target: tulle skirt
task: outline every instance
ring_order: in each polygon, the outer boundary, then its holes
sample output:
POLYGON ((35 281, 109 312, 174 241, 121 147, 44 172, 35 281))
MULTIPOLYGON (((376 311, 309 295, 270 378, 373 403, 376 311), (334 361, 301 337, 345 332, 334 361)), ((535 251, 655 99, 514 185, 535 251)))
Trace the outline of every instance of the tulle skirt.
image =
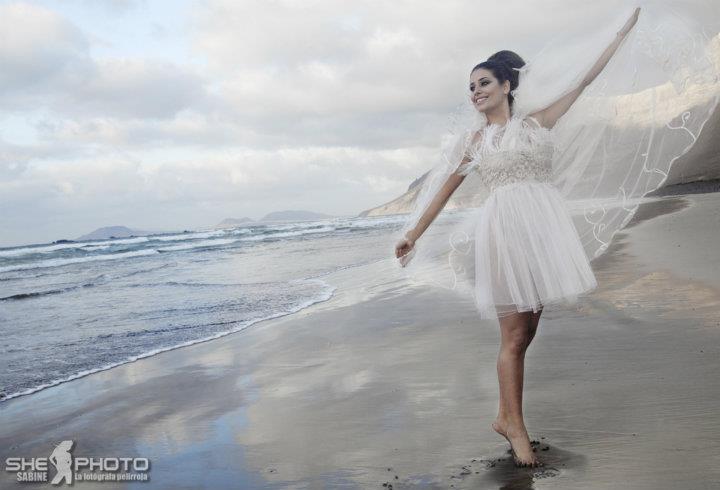
POLYGON ((595 289, 597 282, 565 201, 555 186, 544 182, 516 182, 496 188, 485 201, 482 212, 478 214, 475 236, 475 278, 474 295, 476 306, 482 318, 494 318, 517 312, 538 311, 545 306, 553 304, 575 304, 579 295, 595 289))

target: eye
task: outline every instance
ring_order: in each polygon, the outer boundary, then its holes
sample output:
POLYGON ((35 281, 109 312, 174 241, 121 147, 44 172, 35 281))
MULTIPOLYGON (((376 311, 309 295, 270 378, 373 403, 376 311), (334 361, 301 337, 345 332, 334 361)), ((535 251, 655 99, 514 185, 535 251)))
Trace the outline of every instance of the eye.
POLYGON ((483 86, 484 86, 490 83, 489 81, 484 81, 480 84, 483 86))

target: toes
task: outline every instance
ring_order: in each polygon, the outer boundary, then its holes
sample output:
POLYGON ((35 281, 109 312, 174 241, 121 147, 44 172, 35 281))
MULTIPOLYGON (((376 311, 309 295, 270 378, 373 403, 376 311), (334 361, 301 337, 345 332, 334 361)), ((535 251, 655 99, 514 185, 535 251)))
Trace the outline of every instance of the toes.
POLYGON ((531 461, 529 462, 520 460, 520 459, 515 458, 514 461, 516 467, 525 468, 538 468, 544 466, 542 462, 535 460, 537 461, 531 461))

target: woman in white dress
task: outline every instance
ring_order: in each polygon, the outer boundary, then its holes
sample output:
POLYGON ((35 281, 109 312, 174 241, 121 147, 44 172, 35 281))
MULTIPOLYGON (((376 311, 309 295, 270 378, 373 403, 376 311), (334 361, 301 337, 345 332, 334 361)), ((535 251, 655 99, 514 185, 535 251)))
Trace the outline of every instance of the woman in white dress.
POLYGON ((525 352, 533 339, 545 305, 572 300, 597 286, 589 261, 562 195, 550 181, 552 169, 553 139, 550 131, 607 64, 637 21, 640 9, 636 10, 576 87, 543 109, 520 116, 513 109, 513 94, 518 85, 518 70, 524 63, 519 56, 509 51, 499 52, 472 69, 469 82, 472 103, 477 111, 484 115, 485 124, 460 138, 458 146, 463 157, 436 192, 412 227, 396 245, 395 254, 403 264, 411 258, 416 243, 466 177, 472 172, 491 190, 480 213, 474 217, 475 262, 474 266, 475 304, 483 317, 497 316, 501 330, 501 344, 497 365, 500 393, 499 412, 491 427, 510 442, 516 466, 542 466, 533 451, 523 418, 522 399, 525 352))

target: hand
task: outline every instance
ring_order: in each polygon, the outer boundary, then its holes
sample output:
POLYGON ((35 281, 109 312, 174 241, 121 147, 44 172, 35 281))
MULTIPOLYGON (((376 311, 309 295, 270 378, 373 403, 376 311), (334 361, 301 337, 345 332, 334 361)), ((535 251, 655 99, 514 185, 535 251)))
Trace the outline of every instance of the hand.
POLYGON ((411 257, 410 253, 413 249, 415 245, 415 241, 408 238, 402 238, 396 245, 395 250, 396 258, 400 259, 400 263, 403 268, 409 261, 411 257))
POLYGON ((623 27, 618 33, 620 35, 625 36, 632 28, 636 23, 638 19, 641 8, 637 7, 634 11, 630 18, 623 27))

